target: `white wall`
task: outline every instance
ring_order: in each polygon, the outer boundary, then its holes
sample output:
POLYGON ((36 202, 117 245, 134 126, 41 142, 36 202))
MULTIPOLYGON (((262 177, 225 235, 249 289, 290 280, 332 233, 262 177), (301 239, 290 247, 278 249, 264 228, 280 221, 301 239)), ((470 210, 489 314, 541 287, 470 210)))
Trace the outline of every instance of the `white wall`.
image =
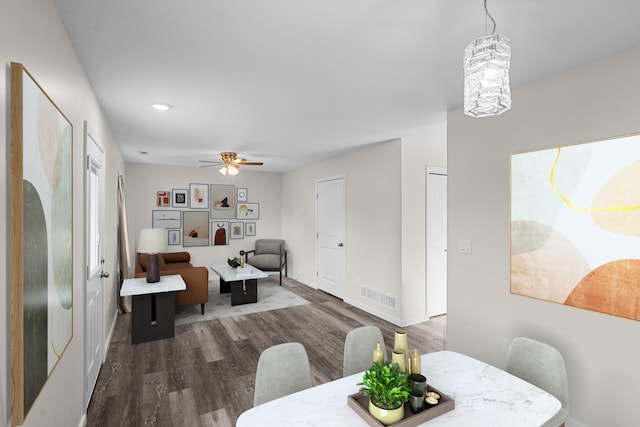
MULTIPOLYGON (((83 121, 88 121, 107 150, 107 204, 115 202, 116 171, 123 168, 124 163, 81 66, 52 3, 48 0, 3 1, 0 16, 0 40, 4 41, 0 53, 3 83, 0 87, 1 98, 5 101, 0 104, 0 132, 4 137, 6 150, 0 150, 0 162, 3 172, 0 176, 0 191, 4 206, 8 206, 9 105, 9 62, 21 62, 73 124, 73 231, 74 235, 73 290, 73 337, 68 347, 40 393, 25 421, 23 426, 77 426, 83 417, 84 305, 83 154, 83 121)), ((6 237, 8 233, 8 214, 6 208, 0 211, 0 229, 5 230, 0 248, 0 270, 4 272, 5 280, 0 281, 0 317, 2 326, 0 335, 0 425, 10 425, 10 387, 7 380, 10 374, 9 351, 10 336, 9 321, 10 302, 9 293, 9 250, 6 237)), ((115 218, 107 216, 107 270, 114 273, 106 283, 107 311, 113 316, 116 310, 111 295, 115 295, 115 236, 115 218)), ((107 319, 105 334, 112 323, 107 319)))
MULTIPOLYGON (((232 177, 219 175, 217 168, 177 167, 127 163, 126 168, 125 185, 129 232, 132 260, 135 255, 139 229, 152 227, 152 210, 174 210, 179 208, 157 208, 156 191, 170 191, 174 189, 188 189, 190 183, 233 185, 248 189, 248 202, 259 202, 259 219, 255 220, 256 224, 256 236, 242 239, 230 239, 230 246, 185 247, 174 245, 168 247, 168 252, 188 251, 191 255, 191 263, 195 266, 210 266, 216 264, 226 264, 227 259, 239 256, 239 250, 253 250, 255 240, 261 238, 281 238, 281 174, 251 171, 258 167, 243 167, 238 175, 232 177)), ((236 219, 226 219, 220 221, 244 222, 236 219)), ((210 278, 216 277, 210 270, 210 278)), ((192 209, 180 208, 183 211, 192 209)))
POLYGON ((290 251, 292 262, 289 274, 301 281, 316 287, 316 206, 315 197, 317 180, 339 176, 345 176, 346 216, 346 285, 345 300, 353 304, 368 307, 370 311, 391 319, 400 319, 402 313, 361 297, 359 287, 363 285, 399 299, 401 268, 401 203, 400 140, 373 145, 367 148, 309 165, 284 174, 282 183, 284 236, 290 251))
POLYGON ((640 419, 640 407, 637 403, 637 393, 640 376, 638 365, 640 358, 640 322, 511 294, 509 288, 509 160, 512 153, 577 143, 640 132, 640 82, 640 48, 513 90, 513 110, 495 118, 473 119, 464 116, 461 110, 451 111, 448 116, 448 153, 449 247, 457 247, 457 239, 473 239, 473 254, 467 255, 449 251, 449 309, 447 345, 449 349, 466 353, 500 367, 504 366, 507 346, 513 337, 522 335, 548 342, 562 352, 567 363, 570 391, 570 418, 587 426, 637 426, 640 419))
POLYGON ((446 161, 446 131, 444 117, 441 122, 415 131, 399 140, 379 144, 300 168, 283 174, 282 186, 283 202, 283 235, 290 250, 291 264, 289 272, 291 276, 311 286, 316 287, 315 189, 317 180, 345 175, 346 187, 346 301, 399 325, 403 325, 424 320, 425 306, 424 290, 425 248, 425 165, 443 165, 446 161), (397 298, 398 304, 395 310, 359 295, 361 285, 397 298))
POLYGON ((426 212, 428 208, 426 201, 426 166, 446 167, 446 115, 444 111, 440 120, 433 124, 403 135, 401 148, 402 182, 402 301, 403 323, 412 324, 426 320, 426 212))

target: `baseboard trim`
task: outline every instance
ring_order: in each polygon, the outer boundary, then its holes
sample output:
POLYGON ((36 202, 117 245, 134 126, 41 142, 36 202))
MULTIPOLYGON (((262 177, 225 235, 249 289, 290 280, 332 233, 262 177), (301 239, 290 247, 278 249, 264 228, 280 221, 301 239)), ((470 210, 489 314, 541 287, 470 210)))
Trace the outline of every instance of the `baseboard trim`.
POLYGON ((290 276, 288 277, 298 282, 310 287, 314 289, 318 289, 317 285, 315 283, 307 281, 301 278, 294 276, 290 276))
POLYGON ((115 310, 112 322, 107 336, 105 340, 104 347, 102 364, 106 361, 106 357, 115 329, 117 321, 118 315, 118 310, 115 310))
POLYGON ((356 300, 345 298, 343 301, 348 304, 360 309, 368 313, 376 316, 393 324, 397 326, 402 327, 406 326, 403 321, 399 319, 389 315, 386 313, 377 310, 369 306, 362 304, 356 300))
POLYGON ((565 426, 566 427, 589 427, 588 425, 580 422, 570 417, 568 417, 564 424, 565 426))
MULTIPOLYGON (((395 317, 364 304, 363 304, 356 300, 348 298, 344 298, 343 301, 348 304, 360 309, 368 313, 378 317, 400 327, 403 327, 429 320, 429 318, 425 316, 419 319, 403 320, 395 317)), ((293 280, 315 289, 319 289, 315 283, 297 277, 290 276, 293 280)))

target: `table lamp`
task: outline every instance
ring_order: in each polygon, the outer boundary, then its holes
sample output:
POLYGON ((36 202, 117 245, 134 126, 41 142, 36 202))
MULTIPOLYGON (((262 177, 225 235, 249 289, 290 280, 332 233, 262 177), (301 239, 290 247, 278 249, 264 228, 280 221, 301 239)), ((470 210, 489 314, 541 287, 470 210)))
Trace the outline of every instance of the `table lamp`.
POLYGON ((140 232, 138 242, 138 253, 147 253, 148 257, 146 273, 147 273, 147 283, 155 283, 160 281, 159 261, 158 256, 159 253, 167 251, 167 231, 163 228, 150 228, 146 229, 141 229, 140 232))

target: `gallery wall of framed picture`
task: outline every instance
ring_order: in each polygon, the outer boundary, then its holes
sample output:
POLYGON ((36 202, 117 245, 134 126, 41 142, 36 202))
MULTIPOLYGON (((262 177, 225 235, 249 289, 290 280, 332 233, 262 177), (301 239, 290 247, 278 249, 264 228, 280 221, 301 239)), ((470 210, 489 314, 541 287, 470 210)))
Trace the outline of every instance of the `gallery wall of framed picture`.
POLYGON ((156 191, 157 209, 152 210, 152 227, 167 229, 168 245, 188 247, 207 246, 228 246, 231 239, 244 239, 245 236, 252 237, 257 235, 257 221, 260 217, 260 206, 258 202, 250 201, 248 188, 224 184, 190 183, 187 188, 160 189, 156 191))

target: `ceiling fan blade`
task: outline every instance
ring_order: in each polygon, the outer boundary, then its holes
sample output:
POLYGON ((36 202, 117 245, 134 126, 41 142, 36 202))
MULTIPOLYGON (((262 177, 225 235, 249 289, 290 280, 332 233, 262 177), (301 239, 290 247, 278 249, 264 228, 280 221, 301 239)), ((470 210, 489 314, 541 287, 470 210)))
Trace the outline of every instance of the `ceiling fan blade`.
POLYGON ((254 165, 259 166, 263 165, 263 162, 241 162, 237 164, 240 165, 254 165))
POLYGON ((206 164, 208 165, 204 165, 198 166, 201 168, 211 167, 220 166, 219 164, 206 164))
POLYGON ((220 165, 224 164, 223 162, 219 161, 213 161, 203 160, 199 160, 199 162, 207 163, 211 163, 213 165, 220 165))

